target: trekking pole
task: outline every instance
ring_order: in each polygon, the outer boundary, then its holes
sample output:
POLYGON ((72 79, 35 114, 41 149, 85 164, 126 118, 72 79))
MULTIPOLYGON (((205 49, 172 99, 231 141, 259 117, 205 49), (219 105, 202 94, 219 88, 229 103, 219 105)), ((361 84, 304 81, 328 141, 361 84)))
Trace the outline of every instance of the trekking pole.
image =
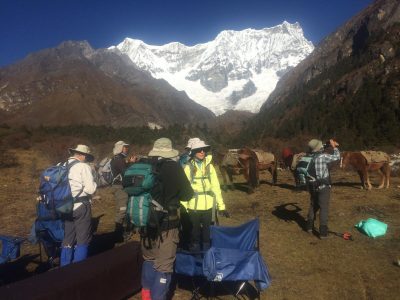
POLYGON ((352 236, 349 232, 340 233, 331 231, 328 232, 344 239, 345 240, 355 241, 354 240, 352 236))

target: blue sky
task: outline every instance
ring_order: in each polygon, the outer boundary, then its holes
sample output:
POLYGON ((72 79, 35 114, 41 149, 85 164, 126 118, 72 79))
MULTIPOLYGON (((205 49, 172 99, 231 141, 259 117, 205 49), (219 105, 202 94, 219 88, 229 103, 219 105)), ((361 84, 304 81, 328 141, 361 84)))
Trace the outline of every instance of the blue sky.
POLYGON ((159 45, 174 41, 178 41, 187 45, 202 43, 212 40, 220 31, 229 29, 238 30, 249 28, 259 29, 274 26, 281 23, 285 20, 292 23, 298 21, 303 28, 306 38, 317 44, 327 35, 374 1, 372 0, 224 0, 83 0, 0 0, 0 66, 11 64, 23 58, 30 53, 46 48, 54 47, 66 40, 87 40, 95 49, 118 44, 126 37, 140 39, 149 44, 159 45))

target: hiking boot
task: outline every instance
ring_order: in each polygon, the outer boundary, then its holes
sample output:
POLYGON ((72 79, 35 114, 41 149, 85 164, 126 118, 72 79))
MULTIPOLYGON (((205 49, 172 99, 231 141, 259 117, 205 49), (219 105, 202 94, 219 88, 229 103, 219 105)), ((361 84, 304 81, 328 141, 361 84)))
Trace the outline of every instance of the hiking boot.
POLYGON ((311 233, 313 232, 314 224, 314 220, 307 220, 305 228, 305 230, 307 233, 311 233))
POLYGON ((327 239, 328 237, 328 227, 326 226, 322 226, 320 227, 319 238, 322 239, 327 239))

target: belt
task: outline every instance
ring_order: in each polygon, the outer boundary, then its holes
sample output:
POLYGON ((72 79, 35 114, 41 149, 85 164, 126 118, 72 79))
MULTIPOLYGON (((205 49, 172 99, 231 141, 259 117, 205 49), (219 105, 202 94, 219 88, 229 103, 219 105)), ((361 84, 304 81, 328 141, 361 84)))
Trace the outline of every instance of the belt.
POLYGON ((85 202, 89 203, 90 201, 90 197, 88 196, 83 196, 75 198, 74 203, 85 203, 85 202))

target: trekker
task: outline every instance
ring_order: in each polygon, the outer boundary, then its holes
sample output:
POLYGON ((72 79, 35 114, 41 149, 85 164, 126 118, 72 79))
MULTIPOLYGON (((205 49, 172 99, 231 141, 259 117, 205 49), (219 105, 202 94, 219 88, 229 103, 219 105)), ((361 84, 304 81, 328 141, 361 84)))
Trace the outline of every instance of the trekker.
POLYGON ((315 171, 310 172, 315 174, 316 179, 314 183, 309 183, 310 201, 310 205, 307 218, 306 229, 307 232, 311 233, 314 227, 314 222, 317 211, 320 210, 319 217, 320 220, 319 225, 319 235, 320 239, 324 239, 328 237, 328 223, 329 207, 331 186, 330 175, 328 167, 328 163, 336 161, 340 159, 340 153, 338 148, 339 144, 332 139, 329 142, 329 146, 333 148, 333 154, 328 154, 323 152, 324 148, 322 141, 315 139, 311 139, 308 144, 309 149, 312 153, 314 158, 314 165, 315 171))
POLYGON ((141 247, 144 260, 142 271, 142 299, 151 300, 159 300, 166 299, 167 294, 171 280, 177 247, 179 240, 179 229, 180 224, 178 214, 178 209, 180 205, 180 201, 189 201, 193 195, 193 191, 182 169, 177 161, 178 151, 172 148, 172 143, 170 139, 166 138, 161 138, 155 141, 153 148, 148 155, 152 161, 156 163, 155 167, 157 178, 155 185, 150 192, 153 199, 162 205, 169 212, 161 218, 159 225, 159 231, 154 234, 149 230, 147 235, 141 236, 141 247))
POLYGON ((201 250, 205 250, 210 247, 209 226, 216 223, 216 210, 223 216, 229 218, 230 216, 225 207, 221 192, 219 181, 214 167, 212 163, 212 155, 206 155, 211 147, 201 140, 197 140, 192 144, 190 158, 184 169, 186 175, 191 183, 194 193, 194 197, 187 203, 181 203, 187 209, 191 225, 191 244, 189 249, 193 251, 201 250))
POLYGON ((200 139, 198 138, 190 138, 187 143, 187 146, 185 147, 185 151, 181 156, 180 154, 179 162, 181 166, 182 167, 184 167, 186 165, 190 158, 190 154, 191 148, 193 143, 200 141, 200 139))
POLYGON ((111 161, 111 170, 114 177, 112 184, 112 187, 115 200, 115 225, 114 234, 116 242, 123 242, 124 238, 123 236, 124 232, 123 223, 125 219, 127 206, 128 196, 124 191, 122 185, 122 177, 129 164, 133 163, 137 160, 136 156, 131 156, 128 160, 129 145, 123 141, 119 141, 114 144, 113 152, 114 156, 111 161))
POLYGON ((73 211, 71 215, 65 216, 64 223, 64 238, 62 242, 62 247, 60 259, 60 267, 70 264, 72 262, 78 262, 87 258, 89 244, 92 238, 91 218, 92 218, 90 199, 95 192, 97 187, 93 177, 91 167, 86 163, 93 161, 94 158, 88 146, 84 145, 77 145, 75 149, 69 149, 71 156, 66 163, 70 164, 75 160, 79 161, 70 168, 68 177, 72 195, 75 199, 73 207, 73 211))

